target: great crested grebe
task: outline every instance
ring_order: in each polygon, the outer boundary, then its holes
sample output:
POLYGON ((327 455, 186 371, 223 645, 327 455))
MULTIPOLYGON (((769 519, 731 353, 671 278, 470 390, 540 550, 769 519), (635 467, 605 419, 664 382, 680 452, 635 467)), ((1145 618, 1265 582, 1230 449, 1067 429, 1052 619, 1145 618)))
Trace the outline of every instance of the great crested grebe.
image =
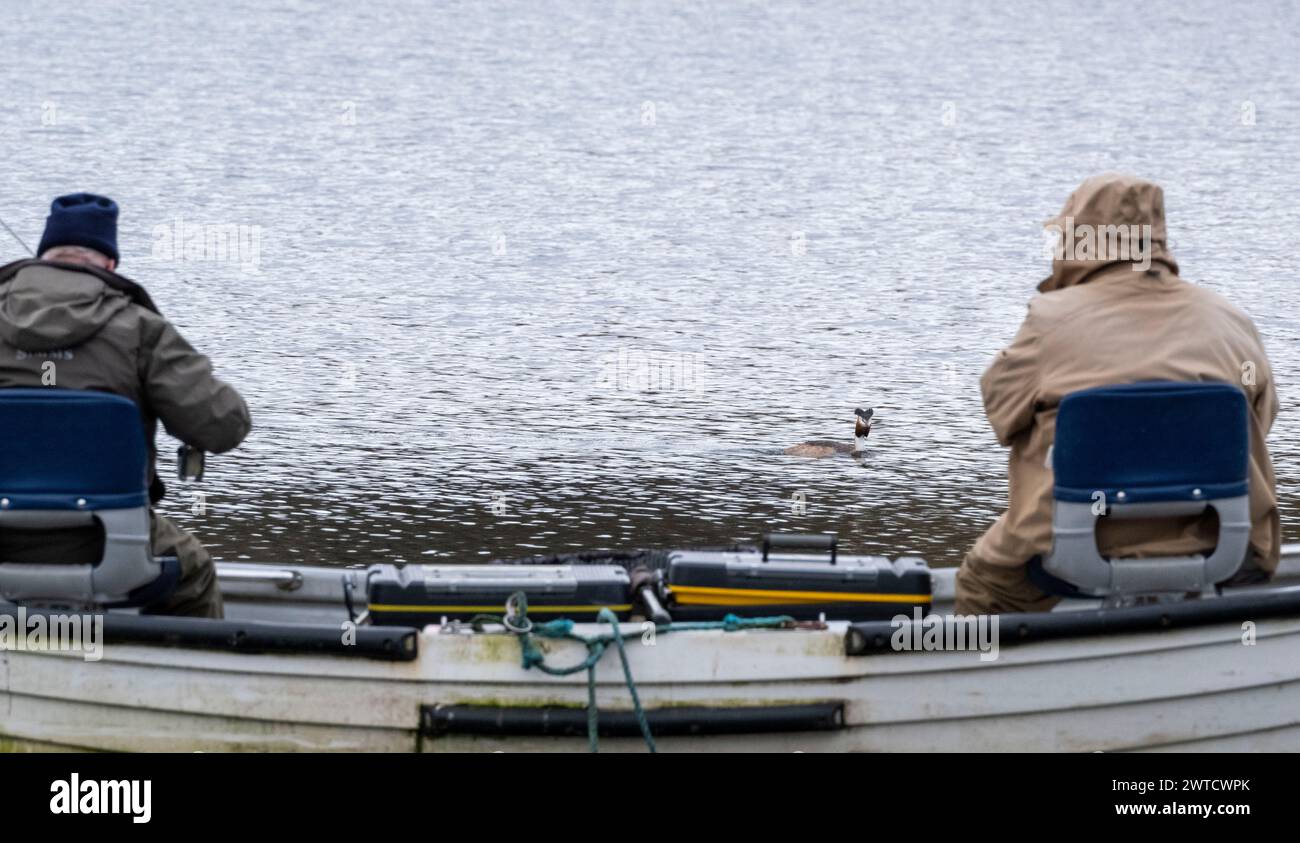
POLYGON ((783 450, 785 455, 815 458, 821 458, 838 454, 859 455, 865 452, 866 441, 871 429, 871 421, 875 410, 856 408, 855 413, 854 439, 852 443, 828 440, 811 440, 783 450))

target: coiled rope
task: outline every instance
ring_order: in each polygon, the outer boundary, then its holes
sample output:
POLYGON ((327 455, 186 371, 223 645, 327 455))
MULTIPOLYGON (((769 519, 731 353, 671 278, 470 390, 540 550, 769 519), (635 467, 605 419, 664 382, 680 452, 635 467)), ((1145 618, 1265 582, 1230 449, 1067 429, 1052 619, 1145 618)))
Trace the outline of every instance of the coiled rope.
MULTIPOLYGON (((520 643, 522 665, 525 670, 535 668, 551 676, 567 676, 583 671, 587 671, 587 726, 589 750, 594 753, 599 752, 599 729, 596 693, 595 668, 612 643, 617 647, 624 677, 632 702, 636 720, 649 752, 654 753, 657 749, 630 667, 619 620, 609 608, 601 608, 597 616, 598 622, 609 624, 611 632, 590 636, 582 636, 574 632, 574 621, 562 618, 535 625, 527 616, 527 598, 523 592, 515 592, 507 599, 504 617, 478 616, 473 621, 474 627, 481 630, 484 623, 499 623, 516 636, 520 643), (559 667, 546 664, 545 655, 535 642, 535 636, 555 640, 571 640, 583 644, 587 650, 587 657, 576 664, 559 667)), ((751 629, 791 628, 796 622, 789 616, 745 618, 728 613, 721 621, 677 622, 655 626, 656 635, 676 631, 709 630, 737 631, 751 629)))

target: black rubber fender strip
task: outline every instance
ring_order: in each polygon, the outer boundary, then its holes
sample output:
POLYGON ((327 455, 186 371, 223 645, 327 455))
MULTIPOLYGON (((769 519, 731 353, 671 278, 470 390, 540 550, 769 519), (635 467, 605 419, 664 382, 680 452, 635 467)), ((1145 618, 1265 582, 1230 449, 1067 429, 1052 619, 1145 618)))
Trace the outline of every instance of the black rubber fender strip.
MULTIPOLYGON (((149 644, 253 653, 323 654, 393 661, 414 661, 418 655, 418 632, 415 628, 359 626, 348 633, 350 643, 345 643, 342 625, 273 623, 260 621, 234 621, 199 618, 109 613, 104 613, 103 643, 149 644)), ((25 611, 28 620, 37 615, 57 616, 75 613, 30 608, 25 611)), ((17 618, 18 606, 0 603, 0 614, 17 618)))
MULTIPOLYGON (((843 701, 771 706, 747 706, 725 707, 690 706, 650 709, 645 711, 652 735, 657 738, 668 736, 730 735, 840 730, 845 727, 843 701)), ((556 706, 525 706, 427 705, 421 707, 421 734, 428 738, 452 735, 500 736, 585 737, 587 733, 587 713, 585 708, 556 706)), ((598 715, 598 733, 606 737, 642 737, 634 712, 627 710, 601 710, 598 715)))
MULTIPOLYGON (((1140 632, 1154 632, 1231 622, 1283 617, 1300 617, 1300 586, 1235 595, 1140 606, 1037 613, 1007 613, 999 616, 999 647, 1041 641, 1140 632)), ((892 621, 870 621, 851 624, 846 634, 846 654, 852 656, 897 653, 890 642, 898 626, 892 621)))

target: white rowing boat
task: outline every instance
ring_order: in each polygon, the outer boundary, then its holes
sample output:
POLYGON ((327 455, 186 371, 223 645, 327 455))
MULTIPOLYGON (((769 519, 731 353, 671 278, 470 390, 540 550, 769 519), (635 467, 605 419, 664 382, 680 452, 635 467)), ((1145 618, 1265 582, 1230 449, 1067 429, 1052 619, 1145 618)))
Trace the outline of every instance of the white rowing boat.
MULTIPOLYGON (((821 628, 675 631, 650 637, 642 623, 623 623, 630 669, 661 751, 1059 751, 1300 749, 1300 545, 1287 546, 1283 566, 1274 583, 1172 605, 1003 617, 996 659, 984 660, 978 652, 878 650, 890 623, 827 622, 821 628)), ((0 748, 160 751, 506 751, 586 749, 586 674, 555 677, 522 668, 519 639, 504 631, 475 632, 454 624, 411 629, 360 626, 355 644, 341 643, 347 628, 342 581, 365 575, 360 569, 220 563, 227 621, 110 616, 101 660, 87 661, 82 652, 0 650, 0 748)), ((611 649, 594 669, 603 750, 644 750, 618 654, 611 649)), ((550 664, 573 664, 587 654, 578 642, 539 640, 550 664)), ((951 605, 952 571, 935 571, 935 612, 951 605)), ((582 623, 575 631, 596 635, 603 627, 582 623)))

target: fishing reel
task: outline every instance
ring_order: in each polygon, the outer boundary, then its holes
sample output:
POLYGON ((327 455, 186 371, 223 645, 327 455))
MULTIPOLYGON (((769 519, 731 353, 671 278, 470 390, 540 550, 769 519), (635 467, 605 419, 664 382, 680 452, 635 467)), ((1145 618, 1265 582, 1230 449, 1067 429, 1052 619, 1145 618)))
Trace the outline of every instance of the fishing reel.
POLYGON ((205 468, 205 452, 201 449, 182 443, 177 449, 178 477, 182 482, 197 482, 203 479, 205 468))

